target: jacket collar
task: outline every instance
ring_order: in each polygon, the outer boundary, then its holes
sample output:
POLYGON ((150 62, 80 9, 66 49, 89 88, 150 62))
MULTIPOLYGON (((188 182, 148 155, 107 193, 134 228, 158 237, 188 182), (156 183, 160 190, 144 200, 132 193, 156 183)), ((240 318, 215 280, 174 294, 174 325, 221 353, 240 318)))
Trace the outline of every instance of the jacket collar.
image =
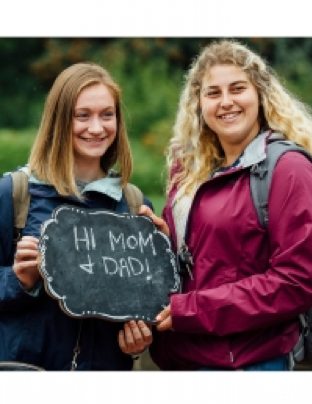
MULTIPOLYGON (((104 194, 116 200, 116 201, 120 201, 122 197, 121 178, 114 170, 109 170, 108 175, 104 178, 94 181, 90 183, 83 189, 82 194, 87 193, 85 192, 93 191, 104 194)), ((29 176, 29 183, 36 185, 51 185, 40 180, 33 174, 29 176)), ((27 165, 19 168, 19 171, 24 171, 28 176, 28 169, 27 165)))
POLYGON ((239 163, 238 168, 244 168, 249 167, 264 160, 266 157, 266 150, 268 142, 274 140, 282 139, 285 137, 279 133, 275 133, 271 130, 268 130, 259 134, 245 149, 239 163))
POLYGON ((122 189, 120 185, 121 179, 122 178, 118 176, 111 176, 109 172, 108 175, 104 178, 94 181, 90 183, 83 189, 82 194, 89 191, 94 191, 105 194, 118 201, 120 201, 122 196, 122 189))

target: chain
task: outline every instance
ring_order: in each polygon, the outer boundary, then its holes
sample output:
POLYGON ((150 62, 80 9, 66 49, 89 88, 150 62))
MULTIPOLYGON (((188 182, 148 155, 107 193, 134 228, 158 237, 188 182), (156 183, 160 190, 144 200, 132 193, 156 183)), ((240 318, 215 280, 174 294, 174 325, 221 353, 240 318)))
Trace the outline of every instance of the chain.
POLYGON ((76 343, 76 346, 73 351, 74 352, 73 359, 71 363, 72 365, 70 370, 73 371, 75 371, 77 367, 77 358, 81 350, 81 347, 79 346, 80 340, 81 331, 82 327, 83 320, 81 320, 80 323, 78 335, 76 343))
POLYGON ((80 351, 80 347, 76 347, 74 350, 74 354, 73 359, 71 363, 72 363, 71 371, 75 371, 77 367, 77 363, 76 361, 78 354, 79 356, 80 351))

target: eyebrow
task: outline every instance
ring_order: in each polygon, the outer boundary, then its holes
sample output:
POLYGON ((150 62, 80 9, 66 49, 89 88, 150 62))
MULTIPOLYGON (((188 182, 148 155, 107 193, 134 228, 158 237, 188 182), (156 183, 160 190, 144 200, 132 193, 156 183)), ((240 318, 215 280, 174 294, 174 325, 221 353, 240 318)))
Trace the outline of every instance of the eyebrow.
MULTIPOLYGON (((92 108, 85 106, 77 106, 79 107, 75 107, 74 110, 75 111, 81 110, 85 110, 88 111, 92 109, 92 108)), ((103 110, 113 109, 117 109, 116 108, 114 105, 110 105, 105 107, 104 106, 103 110)))
MULTIPOLYGON (((246 84, 249 82, 245 80, 238 80, 233 82, 232 82, 228 85, 231 86, 239 84, 246 84)), ((202 89, 202 91, 206 91, 210 89, 215 89, 220 87, 217 85, 210 85, 212 86, 207 86, 202 89)))

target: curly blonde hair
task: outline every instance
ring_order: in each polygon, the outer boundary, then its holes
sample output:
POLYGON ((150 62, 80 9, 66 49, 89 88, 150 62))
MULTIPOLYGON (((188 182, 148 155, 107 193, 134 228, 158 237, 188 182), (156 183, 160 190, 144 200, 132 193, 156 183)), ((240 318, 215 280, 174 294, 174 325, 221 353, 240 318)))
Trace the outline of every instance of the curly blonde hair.
POLYGON ((282 85, 276 74, 261 57, 239 42, 234 40, 219 40, 211 43, 195 58, 185 78, 185 84, 181 94, 176 120, 173 130, 173 136, 170 141, 166 153, 168 171, 167 192, 171 190, 175 184, 178 188, 178 196, 188 193, 194 192, 197 183, 202 183, 207 179, 215 167, 219 165, 224 156, 223 150, 216 134, 207 126, 202 117, 200 105, 200 94, 202 81, 205 74, 212 66, 224 64, 237 66, 243 70, 258 91, 260 102, 259 116, 262 129, 270 129, 284 134, 286 138, 297 143, 312 152, 312 116, 308 106, 301 102, 282 85))

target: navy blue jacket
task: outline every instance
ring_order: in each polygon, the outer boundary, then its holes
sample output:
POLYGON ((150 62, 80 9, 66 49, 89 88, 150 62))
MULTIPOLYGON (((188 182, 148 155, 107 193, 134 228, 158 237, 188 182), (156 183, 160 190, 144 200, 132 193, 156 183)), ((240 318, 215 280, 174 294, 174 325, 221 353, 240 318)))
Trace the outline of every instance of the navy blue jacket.
MULTIPOLYGON (((69 317, 60 308, 58 302, 47 295, 43 287, 37 297, 24 291, 12 269, 14 252, 13 245, 13 219, 12 186, 11 176, 4 176, 0 181, 0 361, 15 361, 24 362, 42 367, 47 370, 70 370, 81 320, 69 317)), ((132 358, 121 351, 118 344, 118 331, 123 328, 123 323, 112 322, 101 319, 88 318, 83 320, 80 339, 81 350, 77 360, 77 370, 130 370, 133 366, 132 358)), ((103 193, 97 192, 88 192, 86 200, 82 201, 75 198, 66 198, 59 195, 52 186, 29 183, 29 191, 31 195, 31 199, 27 222, 23 234, 39 237, 41 223, 49 218, 54 208, 65 203, 87 208, 99 208, 110 209, 120 213, 129 211, 124 195, 121 200, 117 201, 103 193)), ((144 203, 151 206, 149 202, 144 196, 144 203)))

